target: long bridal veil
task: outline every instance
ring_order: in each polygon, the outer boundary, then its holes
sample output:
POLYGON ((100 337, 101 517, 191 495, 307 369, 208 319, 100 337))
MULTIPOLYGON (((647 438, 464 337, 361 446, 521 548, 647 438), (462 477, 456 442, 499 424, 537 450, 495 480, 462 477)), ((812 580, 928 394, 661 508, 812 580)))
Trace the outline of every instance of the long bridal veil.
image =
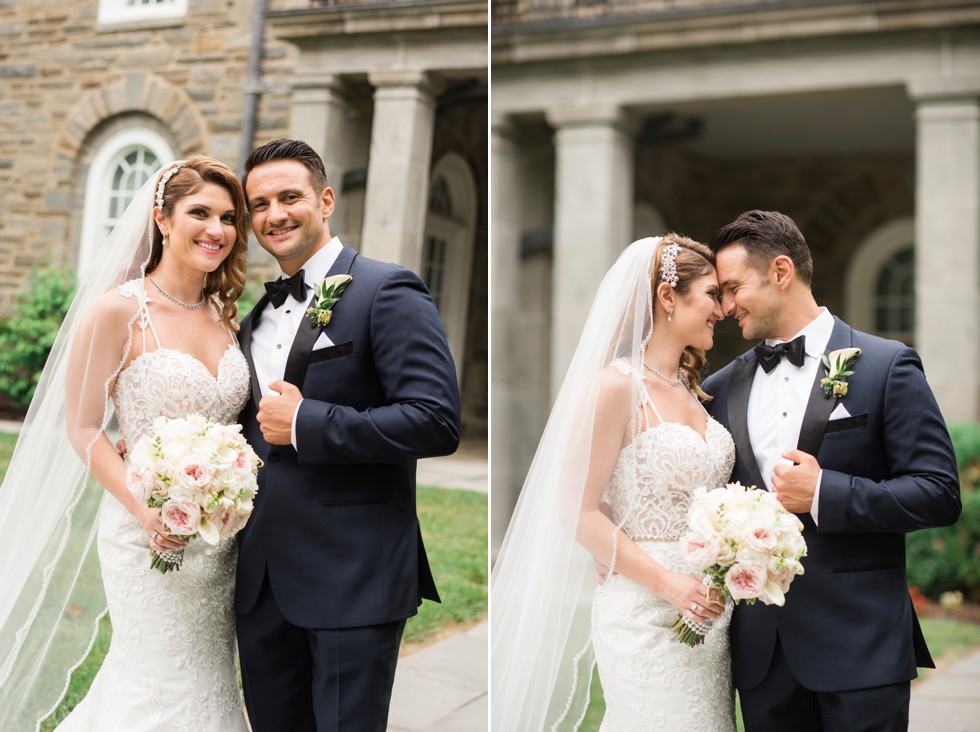
MULTIPOLYGON (((90 460, 81 459, 69 439, 69 430, 82 415, 94 415, 98 435, 109 427, 113 411, 107 388, 129 357, 103 348, 109 323, 93 322, 89 314, 99 298, 123 282, 141 276, 146 267, 154 225, 151 217, 158 174, 152 176, 139 190, 98 253, 96 268, 81 282, 46 363, 0 490, 0 679, 0 727, 9 732, 40 729, 40 721, 58 705, 67 687, 69 670, 87 655, 106 605, 95 551, 96 515, 105 491, 90 475, 90 460), (80 386, 77 399, 66 400, 66 378, 80 386)), ((98 436, 80 448, 89 453, 98 436)), ((128 322, 131 335, 136 315, 128 322)))
MULTIPOLYGON (((640 374, 643 351, 652 331, 651 278, 659 260, 660 238, 645 238, 627 247, 602 281, 528 473, 491 577, 491 724, 495 732, 540 732, 544 730, 575 728, 585 710, 593 663, 589 644, 591 595, 596 586, 591 555, 576 542, 576 528, 589 468, 600 373, 615 359, 624 359, 640 374)), ((633 414, 639 414, 639 392, 633 393, 633 414)), ((620 468, 631 470, 629 462, 620 468)))

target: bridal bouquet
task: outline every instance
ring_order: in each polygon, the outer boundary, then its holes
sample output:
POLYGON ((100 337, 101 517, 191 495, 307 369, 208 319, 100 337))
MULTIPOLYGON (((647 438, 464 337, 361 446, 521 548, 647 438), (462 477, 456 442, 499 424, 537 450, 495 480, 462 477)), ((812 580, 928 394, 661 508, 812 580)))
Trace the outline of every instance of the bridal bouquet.
MULTIPOLYGON (((806 555, 806 545, 802 535, 803 525, 798 517, 786 510, 772 493, 743 486, 737 482, 710 491, 700 487, 694 494, 689 521, 689 531, 681 540, 681 551, 688 564, 705 575, 704 584, 720 587, 723 596, 751 604, 758 600, 766 604, 784 605, 786 593, 794 577, 804 573, 800 559, 806 555)), ((682 615, 674 626, 679 641, 692 647, 703 643, 711 624, 692 621, 682 615)))
MULTIPOLYGON (((153 424, 153 432, 140 438, 130 451, 127 480, 137 497, 151 507, 160 509, 163 525, 177 537, 192 539, 198 536, 212 546, 233 536, 244 526, 252 511, 254 497, 258 489, 256 475, 261 462, 242 436, 240 425, 221 425, 194 413, 186 418, 172 419, 158 417, 153 424)), ((151 567, 163 573, 180 568, 183 557, 183 548, 159 553, 151 548, 151 567)))

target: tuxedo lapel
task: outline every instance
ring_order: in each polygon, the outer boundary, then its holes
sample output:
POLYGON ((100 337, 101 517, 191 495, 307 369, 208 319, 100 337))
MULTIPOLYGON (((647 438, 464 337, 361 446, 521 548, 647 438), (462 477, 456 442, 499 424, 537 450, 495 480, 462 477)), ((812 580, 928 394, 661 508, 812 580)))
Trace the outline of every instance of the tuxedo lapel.
MULTIPOLYGON (((301 390, 304 382, 310 355, 314 345, 320 334, 322 328, 311 326, 308 318, 304 316, 300 324, 290 349, 283 377, 284 381, 294 385, 301 390)), ((304 309, 308 309, 313 306, 316 299, 315 292, 304 309)))
MULTIPOLYGON (((811 389, 809 398, 801 426, 797 449, 808 454, 815 456, 819 450, 830 416, 838 400, 824 395, 821 381, 825 375, 825 369, 822 362, 818 367, 811 389)), ((836 317, 835 325, 824 353, 851 346, 851 332, 849 327, 836 317)))
POLYGON ((751 482, 763 490, 766 485, 763 479, 750 441, 747 420, 748 399, 757 363, 756 356, 752 352, 750 355, 736 359, 729 387, 728 404, 729 425, 736 446, 737 454, 749 475, 751 482))
MULTIPOLYGON (((318 327, 311 326, 308 318, 304 316, 295 336, 288 355, 283 379, 287 382, 302 390, 313 347, 321 333, 330 326, 318 327)), ((358 253, 345 244, 327 274, 327 277, 349 272, 358 253)), ((315 291, 304 309, 312 308, 317 296, 315 291)), ((334 307, 339 307, 343 298, 334 307)))
POLYGON ((264 295, 241 322, 238 337, 239 343, 249 367, 251 384, 252 397, 257 408, 261 398, 261 392, 251 352, 251 338, 253 330, 262 311, 268 303, 268 297, 264 295))

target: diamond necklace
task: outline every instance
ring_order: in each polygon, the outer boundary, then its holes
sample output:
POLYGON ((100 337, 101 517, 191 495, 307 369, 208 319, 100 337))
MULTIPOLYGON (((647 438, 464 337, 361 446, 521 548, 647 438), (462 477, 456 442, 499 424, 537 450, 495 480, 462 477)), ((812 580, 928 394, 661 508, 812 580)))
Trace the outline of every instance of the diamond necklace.
POLYGON ((201 301, 195 304, 190 304, 183 302, 166 291, 147 273, 146 277, 156 288, 163 296, 182 307, 189 310, 198 310, 204 307, 206 303, 206 297, 202 289, 201 297, 201 301))
POLYGON ((673 387, 684 385, 681 379, 673 380, 662 374, 645 363, 645 361, 642 361, 642 366, 655 376, 669 385, 673 387))

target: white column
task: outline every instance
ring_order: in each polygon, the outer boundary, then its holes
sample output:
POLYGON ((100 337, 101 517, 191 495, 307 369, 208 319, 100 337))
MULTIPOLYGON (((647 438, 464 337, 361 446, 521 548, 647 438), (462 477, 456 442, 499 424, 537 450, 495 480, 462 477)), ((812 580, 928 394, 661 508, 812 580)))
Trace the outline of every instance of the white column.
POLYGON ((323 159, 329 184, 339 198, 341 191, 341 179, 343 174, 351 165, 346 153, 349 147, 346 143, 348 135, 347 120, 347 103, 342 79, 338 75, 319 73, 307 73, 296 76, 292 81, 292 110, 289 133, 291 138, 306 141, 323 159))
POLYGON ((916 264, 916 346, 923 359, 926 375, 947 420, 980 420, 980 323, 980 81, 935 80, 912 83, 909 89, 917 104, 915 260, 916 264))
POLYGON ((520 355, 517 351, 519 322, 517 316, 519 299, 521 211, 520 153, 508 118, 495 115, 491 121, 491 208, 493 219, 490 253, 491 319, 491 352, 493 356, 491 395, 493 446, 491 453, 492 473, 494 477, 491 522, 491 555, 494 559, 498 552, 519 493, 526 465, 518 466, 520 452, 516 442, 524 432, 516 423, 520 414, 520 355))
POLYGON ((376 87, 361 248, 363 253, 376 259, 399 263, 417 272, 421 266, 422 243, 427 206, 435 109, 434 95, 427 75, 420 72, 380 72, 369 74, 369 82, 376 87))
POLYGON ((556 168, 553 272, 551 393, 556 396, 578 341, 599 282, 619 254, 632 240, 634 196, 634 142, 622 110, 614 108, 575 108, 554 110, 548 113, 548 120, 555 128, 556 168))

